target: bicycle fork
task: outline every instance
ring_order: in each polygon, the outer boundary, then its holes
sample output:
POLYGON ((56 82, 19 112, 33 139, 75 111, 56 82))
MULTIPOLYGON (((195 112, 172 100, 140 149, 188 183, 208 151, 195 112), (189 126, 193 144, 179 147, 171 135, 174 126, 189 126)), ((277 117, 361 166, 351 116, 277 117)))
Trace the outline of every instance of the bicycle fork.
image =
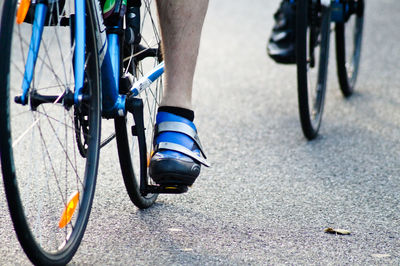
MULTIPOLYGON (((28 105, 28 95, 30 96, 31 106, 32 110, 36 110, 37 106, 43 103, 59 103, 63 102, 67 109, 74 104, 79 104, 85 99, 81 92, 84 86, 85 43, 86 43, 85 27, 85 1, 75 0, 75 16, 68 18, 67 21, 61 19, 59 22, 59 26, 73 26, 73 34, 75 39, 74 50, 74 65, 75 91, 73 94, 68 87, 64 93, 65 94, 52 96, 46 95, 41 95, 35 92, 29 94, 35 68, 38 57, 47 15, 52 12, 56 5, 55 1, 51 3, 47 1, 43 0, 36 3, 34 17, 32 23, 32 31, 27 60, 25 65, 23 81, 22 82, 22 95, 15 97, 15 102, 24 105, 28 105), (51 10, 49 10, 49 5, 51 5, 51 10)), ((23 5, 19 5, 20 9, 24 8, 23 5)), ((18 21, 19 24, 23 22, 23 18, 22 21, 18 21)))

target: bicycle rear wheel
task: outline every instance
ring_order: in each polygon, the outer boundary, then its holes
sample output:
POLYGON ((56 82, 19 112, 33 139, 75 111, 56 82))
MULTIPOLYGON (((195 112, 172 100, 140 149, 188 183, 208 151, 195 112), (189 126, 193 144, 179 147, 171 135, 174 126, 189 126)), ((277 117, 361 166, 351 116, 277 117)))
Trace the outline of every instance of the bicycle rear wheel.
POLYGON ((345 12, 345 22, 337 22, 335 29, 336 49, 337 71, 341 90, 344 96, 348 97, 353 94, 356 81, 359 70, 364 22, 364 0, 352 0, 348 2, 349 8, 345 12))
POLYGON ((329 48, 330 28, 330 7, 322 5, 320 0, 298 0, 296 4, 296 58, 297 68, 298 96, 300 119, 303 132, 306 138, 310 140, 317 136, 321 123, 325 98, 326 84, 328 69, 329 48))
POLYGON ((75 47, 73 27, 75 10, 74 1, 53 1, 48 7, 51 22, 45 22, 36 64, 32 73, 27 104, 23 105, 14 100, 16 96, 21 95, 27 58, 30 49, 33 26, 31 21, 16 24, 16 14, 21 1, 12 0, 4 2, 3 11, 1 15, 0 62, 0 149, 2 170, 6 195, 11 216, 18 239, 29 259, 35 264, 66 264, 71 260, 79 245, 87 224, 94 194, 99 156, 100 126, 100 90, 99 67, 95 36, 94 11, 92 1, 87 1, 87 31, 85 80, 83 90, 83 100, 79 108, 71 104, 67 107, 67 94, 73 90, 74 84, 73 58, 75 47))
MULTIPOLYGON (((148 162, 143 165, 147 165, 146 169, 141 168, 140 151, 144 149, 139 142, 135 132, 135 122, 130 114, 125 117, 115 119, 116 138, 121 169, 126 189, 131 200, 136 206, 142 209, 150 207, 156 200, 158 194, 151 194, 143 195, 140 190, 141 183, 140 172, 143 171, 147 173, 146 182, 151 185, 152 182, 148 175, 148 162)), ((153 1, 149 0, 142 0, 141 15, 142 20, 141 25, 141 41, 139 45, 131 45, 126 51, 124 58, 124 71, 132 74, 135 82, 161 62, 161 39, 157 25, 157 18, 153 17, 152 11, 155 7, 153 1)), ((147 156, 147 160, 149 160, 152 153, 153 146, 152 144, 156 114, 162 95, 162 76, 147 89, 142 92, 139 96, 143 101, 144 106, 143 111, 147 156)))

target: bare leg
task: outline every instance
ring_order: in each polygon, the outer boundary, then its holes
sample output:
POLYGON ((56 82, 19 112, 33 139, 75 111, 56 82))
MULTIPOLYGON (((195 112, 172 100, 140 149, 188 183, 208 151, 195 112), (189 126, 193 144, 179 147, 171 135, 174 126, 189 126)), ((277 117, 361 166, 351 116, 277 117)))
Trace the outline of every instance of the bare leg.
POLYGON ((207 162, 202 159, 201 149, 195 141, 199 137, 186 134, 185 128, 190 127, 196 132, 196 128, 192 121, 193 115, 191 99, 192 95, 193 78, 199 49, 201 31, 209 0, 157 0, 162 38, 163 56, 165 64, 165 75, 164 92, 157 117, 157 123, 174 122, 179 125, 175 130, 167 129, 156 135, 154 141, 156 150, 150 161, 149 168, 149 175, 158 184, 171 187, 178 185, 191 186, 200 173, 201 164, 208 166, 207 162))
POLYGON ((208 0, 158 0, 157 3, 160 21, 162 37, 163 55, 165 63, 165 80, 163 98, 160 106, 172 106, 192 109, 192 93, 193 79, 199 47, 201 32, 205 15, 208 7, 208 0))

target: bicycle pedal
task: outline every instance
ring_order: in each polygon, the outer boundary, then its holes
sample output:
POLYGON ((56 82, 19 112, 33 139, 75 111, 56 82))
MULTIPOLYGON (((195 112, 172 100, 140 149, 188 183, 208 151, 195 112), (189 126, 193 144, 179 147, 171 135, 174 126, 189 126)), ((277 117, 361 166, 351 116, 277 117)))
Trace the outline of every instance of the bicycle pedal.
POLYGON ((184 185, 162 185, 158 186, 148 186, 145 191, 148 193, 157 194, 179 194, 186 193, 188 190, 188 186, 184 185))

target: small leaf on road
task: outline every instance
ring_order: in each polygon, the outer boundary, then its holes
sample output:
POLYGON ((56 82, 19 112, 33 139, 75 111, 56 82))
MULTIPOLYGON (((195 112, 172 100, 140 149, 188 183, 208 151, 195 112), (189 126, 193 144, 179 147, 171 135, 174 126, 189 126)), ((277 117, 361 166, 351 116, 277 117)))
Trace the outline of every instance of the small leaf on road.
POLYGON ((324 228, 324 232, 333 234, 346 235, 350 235, 351 233, 350 231, 343 229, 335 229, 330 227, 325 229, 324 228))
POLYGON ((169 228, 168 230, 171 232, 182 232, 182 229, 176 228, 169 228))
POLYGON ((371 256, 375 258, 387 258, 391 256, 390 254, 372 254, 371 256))

